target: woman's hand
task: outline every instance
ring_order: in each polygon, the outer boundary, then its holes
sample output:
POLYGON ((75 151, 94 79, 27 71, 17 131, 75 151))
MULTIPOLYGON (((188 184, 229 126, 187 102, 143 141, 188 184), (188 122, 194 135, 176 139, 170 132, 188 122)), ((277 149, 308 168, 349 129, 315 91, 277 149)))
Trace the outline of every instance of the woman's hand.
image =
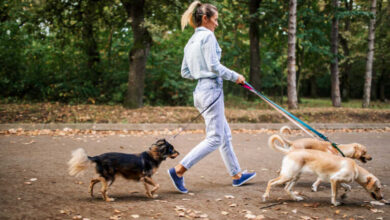
POLYGON ((236 84, 240 84, 241 85, 245 83, 245 77, 240 74, 239 73, 237 80, 236 79, 236 84))

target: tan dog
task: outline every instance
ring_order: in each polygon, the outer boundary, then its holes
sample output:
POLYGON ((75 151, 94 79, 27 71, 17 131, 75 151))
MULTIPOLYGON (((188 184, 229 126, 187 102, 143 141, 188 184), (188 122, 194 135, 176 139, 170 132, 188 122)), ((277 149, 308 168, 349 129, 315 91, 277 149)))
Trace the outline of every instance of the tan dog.
MULTIPOLYGON (((316 150, 301 149, 292 151, 281 148, 273 148, 287 155, 283 159, 280 176, 269 181, 265 192, 263 196, 263 202, 269 197, 269 193, 272 186, 286 183, 285 190, 294 200, 299 201, 304 199, 290 191, 294 185, 298 180, 301 173, 306 172, 315 173, 323 181, 327 181, 331 183, 331 203, 336 206, 340 205, 340 202, 336 201, 338 186, 339 188, 340 183, 347 183, 357 181, 375 200, 382 200, 383 198, 380 181, 372 174, 363 168, 356 164, 354 160, 316 150)), ((346 192, 341 198, 345 198, 346 192)))
MULTIPOLYGON (((291 141, 286 144, 286 139, 281 137, 278 135, 272 135, 268 141, 268 145, 273 149, 281 149, 290 151, 300 149, 308 149, 321 151, 336 155, 338 155, 338 151, 332 147, 329 142, 321 141, 311 138, 307 138, 299 139, 295 141, 291 141), (276 141, 280 142, 283 146, 280 146, 275 143, 276 141)), ((371 156, 366 153, 366 149, 363 145, 357 144, 349 144, 345 145, 337 145, 347 158, 348 157, 355 159, 366 158, 364 159, 371 160, 371 156), (365 156, 361 156, 362 153, 365 156)), ((312 185, 312 191, 316 192, 321 181, 319 177, 312 185)), ((346 184, 342 184, 344 188, 351 188, 346 184)))
MULTIPOLYGON (((286 138, 282 136, 283 142, 281 142, 279 138, 278 140, 282 143, 284 147, 289 147, 292 149, 310 149, 317 150, 330 153, 335 155, 339 155, 339 152, 332 146, 330 142, 325 141, 321 141, 313 138, 304 138, 291 141, 286 138)), ((369 160, 372 160, 372 158, 367 152, 367 148, 363 145, 356 143, 349 144, 341 144, 337 146, 343 153, 347 157, 355 159, 358 159, 364 163, 365 163, 369 160)), ((286 133, 291 134, 291 130, 288 126, 284 126, 279 130, 282 135, 286 133)), ((312 184, 312 191, 316 192, 321 181, 322 180, 318 179, 312 184)), ((343 187, 350 187, 346 184, 343 184, 343 187)), ((276 141, 276 138, 272 139, 276 141)))
MULTIPOLYGON (((338 155, 339 153, 331 144, 331 143, 326 141, 322 141, 312 138, 304 138, 291 141, 286 138, 282 136, 283 141, 284 141, 283 145, 295 149, 309 149, 318 150, 338 155)), ((372 160, 372 157, 367 153, 367 149, 365 146, 358 143, 353 143, 349 144, 341 144, 337 146, 343 153, 347 157, 360 160, 365 164, 368 160, 372 160)), ((287 133, 285 132, 291 133, 291 129, 287 126, 283 126, 280 130, 281 135, 287 133)))

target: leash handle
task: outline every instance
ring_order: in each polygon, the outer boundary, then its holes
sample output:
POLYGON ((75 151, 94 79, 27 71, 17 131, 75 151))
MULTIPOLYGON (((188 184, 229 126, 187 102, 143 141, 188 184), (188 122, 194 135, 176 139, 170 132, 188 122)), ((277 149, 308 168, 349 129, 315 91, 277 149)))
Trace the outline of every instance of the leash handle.
MULTIPOLYGON (((330 141, 327 137, 310 126, 289 112, 269 99, 264 95, 260 92, 255 89, 254 88, 254 87, 247 82, 244 82, 246 83, 240 86, 242 86, 252 92, 253 92, 277 110, 281 110, 277 112, 281 112, 280 113, 295 124, 299 123, 299 124, 304 126, 325 141, 330 142, 334 148, 336 148, 340 154, 344 157, 346 157, 345 156, 341 150, 339 149, 335 143, 330 141)), ((300 128, 307 133, 309 133, 299 125, 297 126, 300 128)), ((309 134, 312 136, 314 135, 309 134)))

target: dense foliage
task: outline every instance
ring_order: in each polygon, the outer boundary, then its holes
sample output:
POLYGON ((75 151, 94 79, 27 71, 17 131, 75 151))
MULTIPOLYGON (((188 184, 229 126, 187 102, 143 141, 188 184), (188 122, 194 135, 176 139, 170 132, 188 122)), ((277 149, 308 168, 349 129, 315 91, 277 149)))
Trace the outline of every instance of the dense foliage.
MULTIPOLYGON (((95 1, 91 0, 36 1, 30 0, 5 0, 0 2, 0 97, 8 101, 22 100, 41 101, 57 101, 69 103, 121 103, 126 92, 129 72, 128 53, 133 44, 131 26, 120 0, 95 1)), ((353 1, 353 8, 348 8, 348 0, 343 1, 339 10, 333 10, 330 6, 330 1, 309 1, 299 0, 297 12, 297 76, 299 97, 330 97, 330 29, 332 15, 338 16, 340 20, 340 45, 339 52, 341 83, 344 102, 350 98, 361 98, 363 93, 364 77, 367 47, 367 28, 370 17, 368 1, 353 1)), ((248 20, 251 15, 259 17, 260 37, 261 88, 266 94, 277 96, 286 95, 286 75, 288 2, 272 0, 263 0, 257 13, 250 15, 248 5, 245 1, 217 0, 211 2, 219 7, 220 25, 215 32, 223 51, 221 63, 249 77, 249 55, 248 20)), ((182 79, 180 73, 183 49, 193 30, 189 28, 182 32, 179 25, 180 15, 188 5, 190 1, 169 0, 159 1, 146 0, 147 15, 145 24, 152 35, 153 41, 146 68, 144 101, 151 105, 191 105, 194 81, 182 79)), ((377 7, 377 20, 372 98, 384 100, 390 96, 390 9, 388 1, 380 0, 377 7)), ((225 91, 228 96, 244 95, 244 90, 232 83, 225 82, 225 91)))

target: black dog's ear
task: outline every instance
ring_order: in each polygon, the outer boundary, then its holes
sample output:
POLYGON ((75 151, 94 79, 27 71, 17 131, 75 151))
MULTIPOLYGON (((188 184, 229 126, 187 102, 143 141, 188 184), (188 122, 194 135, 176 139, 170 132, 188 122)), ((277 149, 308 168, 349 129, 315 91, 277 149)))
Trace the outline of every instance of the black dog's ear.
POLYGON ((155 144, 160 147, 166 144, 167 143, 165 139, 159 139, 155 144))

